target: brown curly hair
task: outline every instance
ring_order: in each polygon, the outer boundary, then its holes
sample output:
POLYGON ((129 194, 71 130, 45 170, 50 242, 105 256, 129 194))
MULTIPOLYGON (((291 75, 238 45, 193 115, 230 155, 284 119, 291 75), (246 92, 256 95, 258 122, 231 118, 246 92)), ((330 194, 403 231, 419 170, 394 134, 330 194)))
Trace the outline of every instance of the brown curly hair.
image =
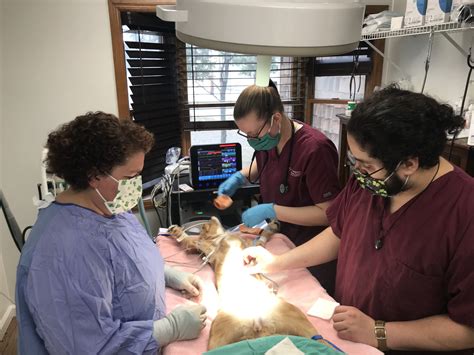
POLYGON ((88 188, 90 179, 99 175, 109 173, 116 166, 124 164, 127 158, 138 152, 148 153, 154 144, 153 134, 149 132, 143 127, 128 119, 120 120, 115 115, 99 112, 89 112, 84 115, 76 117, 73 121, 62 125, 57 129, 49 134, 46 146, 48 153, 45 161, 48 172, 64 179, 73 189, 82 190, 88 188))

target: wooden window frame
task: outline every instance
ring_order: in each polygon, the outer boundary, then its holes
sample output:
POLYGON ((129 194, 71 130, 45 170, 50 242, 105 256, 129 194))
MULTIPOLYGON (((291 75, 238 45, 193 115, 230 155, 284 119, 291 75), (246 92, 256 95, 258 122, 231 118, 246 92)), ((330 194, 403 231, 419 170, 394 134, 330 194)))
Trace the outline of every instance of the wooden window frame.
MULTIPOLYGON (((172 0, 108 0, 109 16, 111 32, 117 100, 118 108, 118 117, 122 119, 130 119, 130 115, 125 57, 125 51, 123 43, 123 39, 121 17, 121 13, 129 11, 136 12, 156 12, 156 5, 176 5, 176 1, 172 0)), ((305 123, 311 123, 314 100, 314 65, 310 62, 307 67, 306 74, 307 81, 306 88, 305 112, 304 119, 305 123)), ((378 54, 374 52, 372 58, 372 73, 366 77, 366 85, 365 96, 372 92, 375 87, 381 84, 383 65, 383 59, 378 54)), ((366 15, 380 12, 389 8, 384 5, 366 5, 366 15)), ((185 149, 190 147, 190 131, 184 130, 182 136, 182 147, 185 149)), ((379 50, 384 51, 385 40, 377 40, 372 42, 379 50)), ((186 122, 182 122, 184 128, 186 122)))
MULTIPOLYGON (((108 0, 109 16, 111 32, 115 77, 118 109, 118 117, 121 119, 130 119, 129 101, 128 92, 128 87, 125 58, 125 51, 123 41, 121 14, 125 12, 144 12, 155 13, 157 5, 175 5, 177 1, 169 0, 108 0)), ((181 143, 181 146, 184 151, 188 150, 191 144, 191 134, 189 129, 184 129, 191 124, 182 117, 182 125, 183 129, 181 143)), ((235 123, 230 121, 225 129, 235 129, 235 123)), ((211 129, 213 126, 206 123, 205 129, 211 129)), ((296 94, 296 83, 292 89, 293 94, 296 94)), ((202 125, 196 125, 198 130, 202 130, 202 125)), ((303 100, 304 107, 306 109, 306 100, 303 100)), ((309 94, 308 89, 305 94, 309 94)), ((308 79, 308 74, 305 75, 308 79)), ((301 119, 304 119, 304 115, 301 119)))
MULTIPOLYGON (((307 84, 308 93, 307 97, 305 115, 305 122, 312 125, 313 107, 314 103, 323 103, 342 104, 347 103, 348 100, 315 99, 314 96, 315 84, 314 63, 310 63, 307 71, 308 73, 308 78, 309 82, 307 84)), ((383 70, 383 58, 377 53, 374 50, 371 55, 372 69, 371 73, 366 76, 366 85, 364 93, 364 97, 367 97, 374 91, 375 87, 381 85, 383 70)), ((366 5, 365 15, 375 14, 389 9, 388 5, 366 5)), ((372 41, 372 44, 383 53, 385 45, 385 40, 383 39, 372 41)))
MULTIPOLYGON (((190 114, 185 113, 185 104, 182 107, 183 112, 182 116, 183 138, 182 146, 184 150, 188 151, 191 145, 191 133, 194 131, 209 131, 238 130, 234 120, 218 121, 193 121, 190 114)), ((297 102, 303 107, 300 114, 296 118, 303 121, 305 114, 306 96, 298 96, 298 87, 306 87, 307 77, 306 71, 308 67, 304 65, 300 67, 300 63, 297 66, 292 68, 292 77, 298 77, 298 70, 302 70, 305 74, 303 77, 304 82, 301 86, 299 80, 292 80, 291 87, 291 96, 300 98, 297 102)), ((234 107, 235 102, 197 103, 189 103, 189 108, 196 107, 196 108, 205 107, 234 107)), ((187 91, 188 87, 187 82, 187 73, 184 71, 180 71, 180 87, 186 95, 186 98, 182 98, 182 102, 187 101, 187 91)), ((282 100, 283 105, 290 105, 295 104, 295 100, 282 100)), ((185 64, 188 58, 185 52, 181 57, 185 64)), ((305 59, 298 57, 298 62, 305 59)), ((288 57, 286 56, 275 56, 278 57, 288 57)), ((226 53, 233 54, 231 51, 226 53)), ((187 49, 183 48, 183 52, 187 49)), ((300 89, 300 95, 302 90, 300 89)))
MULTIPOLYGON (((338 99, 317 99, 314 97, 315 93, 315 77, 314 65, 315 57, 308 70, 308 80, 307 87, 308 93, 306 102, 305 119, 306 123, 313 125, 313 113, 315 104, 345 104, 350 100, 338 99)), ((373 50, 371 56, 372 70, 369 75, 366 75, 366 84, 364 94, 364 98, 369 97, 376 87, 381 85, 383 70, 383 57, 373 50)), ((347 118, 340 118, 340 138, 338 175, 341 187, 345 185, 349 177, 349 173, 348 169, 345 165, 347 148, 347 129, 346 131, 347 118)), ((388 5, 367 5, 365 15, 375 14, 389 9, 388 5)), ((383 53, 385 45, 385 39, 372 41, 373 45, 383 53)))
POLYGON ((156 12, 156 5, 175 5, 177 1, 163 0, 108 0, 109 16, 111 32, 115 77, 118 108, 118 116, 122 119, 130 119, 128 92, 125 56, 125 51, 123 43, 123 39, 121 13, 130 11, 135 12, 156 12))

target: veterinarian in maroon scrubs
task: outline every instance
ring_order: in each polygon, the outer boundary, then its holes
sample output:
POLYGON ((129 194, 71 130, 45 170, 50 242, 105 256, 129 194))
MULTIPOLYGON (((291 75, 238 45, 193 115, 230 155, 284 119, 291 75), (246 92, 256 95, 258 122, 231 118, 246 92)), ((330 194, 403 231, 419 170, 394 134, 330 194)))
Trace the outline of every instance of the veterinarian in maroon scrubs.
MULTIPOLYGON (((302 244, 321 232, 328 223, 325 211, 339 192, 337 172, 338 156, 336 148, 332 142, 319 131, 304 123, 288 118, 284 111, 282 101, 275 87, 250 86, 241 93, 234 108, 234 119, 239 129, 239 133, 247 138, 248 142, 255 150, 251 165, 236 173, 219 186, 219 194, 232 195, 237 189, 248 181, 260 183, 261 204, 244 211, 243 222, 248 226, 253 226, 267 219, 278 219, 281 223, 281 232, 286 235, 297 245, 302 244)), ((316 267, 312 272, 329 292, 333 293, 336 262, 316 267)))
POLYGON ((439 350, 451 354, 474 354, 474 179, 441 156, 446 143, 446 132, 458 130, 463 126, 463 119, 453 113, 452 108, 424 95, 390 87, 379 92, 356 108, 348 124, 349 163, 353 166, 353 176, 327 211, 331 226, 309 242, 285 254, 273 257, 264 249, 247 249, 248 259, 256 258, 258 270, 271 271, 319 264, 338 258, 338 270, 336 284, 336 300, 341 303, 333 315, 334 327, 341 338, 376 346, 395 354, 439 354, 439 350))

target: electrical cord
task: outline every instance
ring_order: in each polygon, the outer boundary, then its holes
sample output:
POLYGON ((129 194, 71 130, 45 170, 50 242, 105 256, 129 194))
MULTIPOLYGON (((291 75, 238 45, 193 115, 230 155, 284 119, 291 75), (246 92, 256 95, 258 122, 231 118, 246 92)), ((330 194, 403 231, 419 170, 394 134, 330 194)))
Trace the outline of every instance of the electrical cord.
MULTIPOLYGON (((460 111, 460 115, 462 118, 464 111, 464 107, 469 87, 471 74, 474 67, 474 63, 472 62, 471 61, 471 48, 467 57, 467 64, 469 68, 469 69, 466 82, 462 100, 460 111)), ((458 130, 453 133, 453 136, 451 142, 448 157, 448 161, 451 161, 452 153, 453 148, 455 140, 460 131, 461 130, 458 130)))
POLYGON ((428 45, 428 50, 427 57, 425 63, 425 72, 421 90, 421 93, 425 92, 424 91, 426 81, 430 65, 431 56, 433 43, 434 39, 434 29, 432 29, 430 33, 428 45))
POLYGON ((181 249, 181 250, 166 257, 163 259, 166 261, 171 260, 169 259, 177 255, 187 251, 186 249, 181 249))
POLYGON ((356 93, 360 90, 361 81, 361 77, 359 75, 359 84, 357 89, 356 86, 356 79, 355 77, 357 74, 359 66, 359 57, 361 48, 360 47, 360 42, 357 50, 353 56, 353 69, 350 76, 349 87, 349 96, 352 101, 356 101, 355 100, 356 93))
POLYGON ((152 202, 158 217, 161 227, 166 227, 166 223, 169 225, 168 209, 167 208, 171 181, 169 175, 163 175, 161 179, 159 184, 156 184, 151 193, 152 202), (160 210, 161 211, 165 210, 165 221, 162 219, 160 210))
POLYGON ((178 204, 178 212, 180 224, 183 221, 181 207, 181 191, 179 185, 180 187, 180 170, 179 168, 181 164, 181 162, 178 163, 177 183, 178 204))
POLYGON ((171 194, 173 186, 174 181, 174 177, 169 176, 168 179, 167 197, 166 201, 167 205, 167 224, 168 226, 172 225, 171 208, 171 194))
MULTIPOLYGON (((152 198, 155 206, 155 210, 157 213, 162 227, 170 226, 170 213, 169 204, 170 196, 172 188, 172 185, 174 181, 171 175, 165 174, 167 175, 163 175, 159 186, 155 186, 156 190, 154 194, 152 192, 152 198), (163 210, 166 212, 164 224, 159 211, 163 210), (157 202, 157 192, 161 187, 161 197, 159 202, 157 202)), ((173 171, 171 174, 173 174, 174 170, 173 171)))
POLYGON ((155 185, 151 193, 151 197, 154 208, 159 220, 160 226, 163 227, 169 226, 173 224, 171 213, 171 196, 173 189, 174 183, 177 175, 177 181, 178 187, 177 191, 178 195, 178 200, 179 216, 181 221, 181 192, 179 189, 181 169, 183 163, 189 160, 189 157, 186 156, 178 160, 177 165, 171 172, 171 173, 163 175, 160 181, 160 183, 155 185), (164 222, 161 216, 160 210, 164 209, 166 212, 166 218, 164 222), (160 190, 161 190, 161 197, 160 201, 157 201, 157 197, 160 190))
POLYGON ((13 300, 3 292, 1 291, 0 290, 0 295, 4 296, 5 298, 13 304, 15 304, 15 301, 13 300))
POLYGON ((184 157, 179 160, 178 161, 178 165, 173 170, 168 178, 169 180, 167 195, 167 207, 168 214, 167 218, 168 226, 172 225, 173 223, 171 215, 171 194, 173 190, 174 182, 177 175, 177 181, 178 187, 177 191, 178 197, 178 206, 179 212, 178 210, 180 221, 181 219, 181 192, 179 188, 180 174, 180 168, 183 162, 189 159, 189 157, 184 157))
POLYGON ((154 200, 153 202, 153 206, 155 210, 155 211, 157 214, 160 225, 160 228, 164 228, 163 222, 161 217, 160 210, 159 212, 157 205, 156 207, 154 200))
POLYGON ((163 190, 162 185, 162 181, 164 180, 160 180, 160 182, 154 186, 151 192, 151 196, 152 204, 154 208, 156 213, 160 224, 160 227, 164 227, 160 212, 158 208, 158 205, 156 201, 156 197, 159 190, 161 187, 161 190, 163 190))

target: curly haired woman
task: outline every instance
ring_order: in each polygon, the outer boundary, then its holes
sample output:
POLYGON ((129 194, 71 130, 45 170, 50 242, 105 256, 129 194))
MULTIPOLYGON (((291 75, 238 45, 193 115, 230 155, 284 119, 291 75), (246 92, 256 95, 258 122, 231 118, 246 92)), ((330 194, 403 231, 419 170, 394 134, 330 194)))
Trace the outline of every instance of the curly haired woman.
POLYGON ((80 116, 49 134, 47 143, 48 153, 46 161, 48 171, 64 179, 70 187, 58 196, 54 202, 39 212, 38 218, 23 249, 17 272, 17 317, 19 324, 19 354, 155 354, 160 347, 177 340, 191 339, 198 336, 206 319, 205 308, 200 305, 184 306, 176 309, 166 316, 164 298, 165 285, 198 296, 202 281, 196 276, 164 266, 163 258, 131 211, 142 194, 141 177, 145 154, 153 147, 153 135, 131 120, 120 120, 114 116, 99 111, 80 116))

